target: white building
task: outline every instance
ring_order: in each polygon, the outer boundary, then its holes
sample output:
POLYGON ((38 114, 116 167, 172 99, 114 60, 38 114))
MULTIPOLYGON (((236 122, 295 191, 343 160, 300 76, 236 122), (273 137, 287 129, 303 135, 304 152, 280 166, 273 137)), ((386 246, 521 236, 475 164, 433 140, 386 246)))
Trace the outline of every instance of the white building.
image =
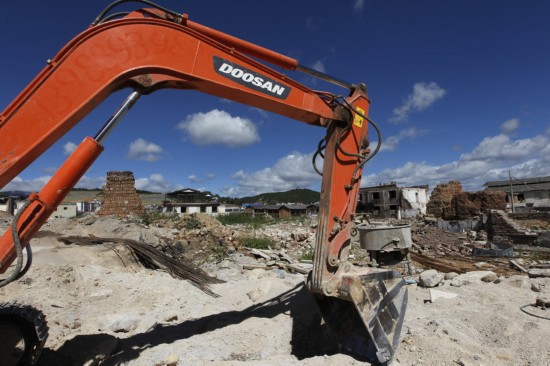
POLYGON ((361 188, 359 190, 357 213, 366 213, 383 218, 410 218, 426 214, 427 203, 429 199, 428 186, 399 187, 395 182, 387 184, 381 184, 377 186, 361 188))
POLYGON ((57 208, 51 215, 50 217, 53 218, 69 218, 76 217, 77 215, 77 204, 75 203, 61 203, 57 208))
POLYGON ((428 186, 418 186, 416 187, 405 187, 401 188, 402 203, 400 209, 400 216, 404 218, 411 217, 415 217, 419 215, 426 215, 427 205, 429 199, 428 186))

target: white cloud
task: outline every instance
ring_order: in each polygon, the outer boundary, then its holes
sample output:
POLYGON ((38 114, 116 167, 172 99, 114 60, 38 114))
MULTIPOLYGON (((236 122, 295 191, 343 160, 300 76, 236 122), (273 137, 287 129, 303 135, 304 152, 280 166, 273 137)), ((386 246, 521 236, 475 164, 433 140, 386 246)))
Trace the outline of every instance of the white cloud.
POLYGON ((45 184, 50 180, 51 176, 44 176, 31 179, 27 180, 22 179, 21 177, 17 176, 12 181, 2 188, 3 191, 12 191, 16 190, 23 191, 36 192, 40 191, 45 184))
MULTIPOLYGON (((51 176, 44 176, 26 180, 18 176, 5 186, 1 190, 6 191, 17 190, 35 192, 39 192, 44 186, 51 178, 51 176)), ((85 188, 89 189, 100 188, 105 184, 105 177, 98 177, 94 178, 84 175, 75 186, 77 188, 85 188)))
POLYGON ((152 174, 147 178, 139 178, 135 180, 135 188, 138 190, 144 190, 152 192, 164 192, 162 193, 173 191, 184 188, 183 186, 179 185, 174 185, 171 183, 166 181, 162 174, 152 174))
POLYGON ((308 16, 306 19, 306 28, 308 32, 312 33, 316 32, 319 28, 320 23, 319 19, 315 18, 311 16, 308 16))
POLYGON ((242 147, 261 141, 255 125, 251 120, 239 117, 232 117, 229 113, 215 109, 206 113, 197 113, 189 115, 181 122, 176 127, 188 135, 194 143, 201 145, 221 144, 231 147, 242 147))
POLYGON ((393 109, 393 115, 390 119, 390 122, 397 123, 407 121, 410 113, 424 110, 440 99, 446 94, 446 91, 433 81, 429 83, 416 83, 413 87, 413 93, 407 96, 402 105, 393 109))
POLYGON ((312 66, 313 69, 320 72, 325 73, 326 71, 324 64, 322 60, 317 60, 312 66))
POLYGON ((209 173, 205 175, 207 176, 202 177, 202 178, 195 175, 189 175, 188 178, 189 182, 194 184, 203 183, 213 180, 215 178, 215 174, 211 173, 209 173))
POLYGON ((496 136, 484 138, 480 144, 469 153, 463 154, 459 159, 463 161, 471 161, 480 160, 489 161, 493 163, 510 162, 515 163, 528 158, 537 154, 548 145, 549 140, 546 136, 540 135, 531 138, 511 140, 509 136, 502 134, 496 136))
POLYGON ((253 172, 248 172, 240 170, 233 174, 232 178, 238 180, 238 187, 225 188, 223 195, 234 196, 243 196, 254 195, 265 192, 284 191, 298 187, 303 188, 309 188, 319 190, 321 178, 312 168, 312 154, 303 154, 296 151, 281 158, 271 167, 253 172))
POLYGON ((75 143, 71 142, 67 142, 63 147, 65 156, 66 155, 69 155, 75 150, 77 146, 75 143))
POLYGON ((95 177, 91 177, 84 175, 75 186, 77 188, 95 189, 97 188, 101 189, 106 182, 106 178, 105 176, 95 177))
POLYGON ((507 179, 509 169, 515 177, 533 177, 550 175, 550 138, 542 134, 529 138, 512 140, 508 135, 501 134, 485 138, 471 151, 463 154, 457 160, 440 165, 431 165, 425 162, 408 162, 402 166, 397 168, 386 169, 379 173, 363 175, 362 186, 369 186, 392 181, 397 182, 402 185, 417 185, 428 184, 433 188, 436 184, 445 183, 451 180, 457 180, 461 181, 466 190, 478 190, 483 189, 483 184, 488 181, 507 179))
MULTIPOLYGON (((382 147, 380 151, 394 151, 403 139, 408 139, 413 140, 418 137, 424 136, 429 130, 418 129, 414 127, 406 129, 402 130, 396 135, 390 136, 383 139, 382 147)), ((377 140, 371 143, 371 149, 375 148, 377 144, 377 140)))
POLYGON ((141 138, 138 138, 129 145, 127 156, 128 159, 138 160, 150 162, 154 162, 162 159, 164 150, 159 146, 151 142, 149 142, 141 138))
POLYGON ((43 167, 42 172, 45 174, 49 175, 53 175, 58 169, 58 167, 52 166, 44 168, 43 167))
POLYGON ((362 13, 365 4, 365 0, 354 0, 353 8, 354 12, 358 13, 362 13))
POLYGON ((515 118, 508 120, 503 123, 502 122, 501 128, 502 132, 506 134, 508 134, 514 132, 519 126, 519 120, 518 118, 515 118))

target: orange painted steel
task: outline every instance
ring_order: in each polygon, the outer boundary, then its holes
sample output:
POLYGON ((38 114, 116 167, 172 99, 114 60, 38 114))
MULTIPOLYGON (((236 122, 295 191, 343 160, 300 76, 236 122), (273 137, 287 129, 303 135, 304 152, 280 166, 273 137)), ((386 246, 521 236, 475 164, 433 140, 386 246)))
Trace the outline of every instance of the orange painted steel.
POLYGON ((131 17, 104 23, 88 29, 69 42, 29 85, 0 115, 0 139, 3 143, 0 149, 0 187, 4 186, 114 91, 127 87, 142 88, 144 93, 160 88, 193 89, 277 113, 310 124, 321 125, 321 118, 338 119, 333 110, 321 97, 310 89, 226 46, 182 25, 160 19, 131 17), (288 97, 282 100, 248 88, 215 72, 212 66, 214 55, 241 65, 254 72, 265 75, 290 89, 288 97))
MULTIPOLYGON (((87 136, 38 194, 30 196, 34 200, 20 217, 18 224, 18 232, 24 247, 33 236, 56 209, 66 196, 85 173, 104 149, 97 141, 87 136)), ((0 273, 4 273, 11 263, 15 260, 16 252, 12 238, 12 231, 10 227, 0 239, 0 273)))
MULTIPOLYGON (((114 91, 130 87, 146 94, 162 88, 191 89, 229 99, 276 113, 311 125, 328 126, 321 199, 318 244, 323 250, 317 264, 318 278, 336 270, 337 261, 345 259, 342 252, 349 244, 349 231, 356 203, 359 181, 350 182, 355 168, 360 162, 360 158, 343 155, 342 150, 355 154, 363 154, 362 143, 367 134, 367 122, 352 125, 351 130, 342 135, 339 149, 336 140, 345 123, 342 108, 325 96, 329 93, 320 94, 255 60, 244 53, 292 70, 297 66, 296 60, 190 21, 185 17, 174 19, 158 10, 144 9, 130 14, 126 17, 92 26, 70 41, 0 115, 0 188, 9 182, 114 91), (266 93, 275 85, 289 94, 266 93), (251 87, 257 81, 261 86, 251 87), (225 75, 222 68, 232 75, 225 75)), ((74 185, 86 169, 73 170, 63 168, 40 193, 28 212, 41 212, 37 221, 22 230, 23 237, 28 240, 61 201, 61 195, 55 193, 61 184, 63 193, 69 182, 74 185)), ((369 102, 364 88, 358 88, 346 101, 367 113, 369 102)), ((9 236, 3 237, 0 247, 0 262, 7 263, 6 258, 14 259, 9 236)), ((26 222, 31 214, 24 214, 21 222, 26 222)), ((68 164, 74 165, 72 156, 68 164)))

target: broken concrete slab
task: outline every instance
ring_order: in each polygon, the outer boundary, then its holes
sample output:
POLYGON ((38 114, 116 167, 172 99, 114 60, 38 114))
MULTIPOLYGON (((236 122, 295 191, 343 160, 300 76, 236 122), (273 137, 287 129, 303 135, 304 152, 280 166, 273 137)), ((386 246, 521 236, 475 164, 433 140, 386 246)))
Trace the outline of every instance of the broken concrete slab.
POLYGON ((543 277, 541 278, 533 278, 530 280, 531 284, 531 290, 535 292, 548 293, 550 293, 550 278, 543 277))
POLYGON ((501 282, 503 283, 514 287, 526 289, 531 289, 531 284, 528 277, 527 276, 519 275, 513 275, 501 282))
POLYGON ((438 290, 430 288, 429 290, 430 294, 430 300, 433 304, 437 299, 441 298, 444 299, 451 299, 455 298, 459 295, 457 294, 438 290))
POLYGON ((473 271, 462 274, 461 274, 454 278, 453 281, 455 280, 465 282, 465 281, 469 283, 478 283, 483 281, 482 279, 488 276, 493 277, 495 281, 498 278, 494 272, 492 271, 473 271))
POLYGON ((550 269, 530 269, 528 272, 528 276, 531 278, 535 278, 546 277, 546 278, 550 277, 550 269))

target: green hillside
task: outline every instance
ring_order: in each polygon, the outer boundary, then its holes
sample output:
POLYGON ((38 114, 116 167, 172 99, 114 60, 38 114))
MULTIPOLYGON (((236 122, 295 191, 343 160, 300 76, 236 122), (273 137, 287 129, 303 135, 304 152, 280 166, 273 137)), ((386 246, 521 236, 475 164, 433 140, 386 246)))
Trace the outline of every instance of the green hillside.
POLYGON ((310 204, 319 202, 320 198, 320 193, 309 189, 294 189, 284 192, 263 193, 259 195, 234 199, 236 198, 222 198, 222 202, 239 204, 260 202, 266 204, 289 203, 295 203, 310 204))
MULTIPOLYGON (((282 203, 295 203, 310 204, 319 202, 320 198, 320 193, 309 189, 294 189, 284 192, 263 193, 259 195, 247 197, 239 198, 221 197, 221 202, 234 204, 255 203, 273 204, 282 203)), ((64 201, 68 202, 91 201, 95 199, 103 200, 101 189, 77 189, 70 192, 64 201)), ((164 199, 164 193, 154 193, 143 191, 137 191, 144 205, 153 204, 161 204, 164 199)))
MULTIPOLYGON (((67 202, 93 201, 95 199, 99 200, 103 200, 102 190, 98 189, 75 189, 70 192, 67 196, 64 201, 67 202)), ((143 204, 145 205, 154 204, 160 204, 163 202, 165 194, 161 193, 155 193, 144 191, 138 191, 137 192, 139 195, 143 204)))

